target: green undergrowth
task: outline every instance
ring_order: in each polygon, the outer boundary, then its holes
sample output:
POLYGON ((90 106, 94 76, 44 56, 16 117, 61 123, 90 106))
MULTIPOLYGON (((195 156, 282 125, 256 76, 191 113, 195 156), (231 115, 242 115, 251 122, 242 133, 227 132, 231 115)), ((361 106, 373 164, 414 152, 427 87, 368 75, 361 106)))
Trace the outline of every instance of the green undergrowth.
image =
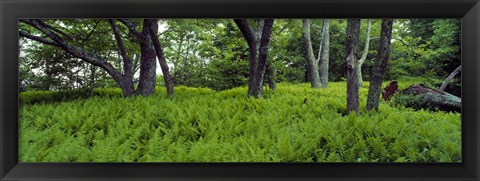
MULTIPOLYGON (((176 87, 175 96, 166 97, 164 88, 157 88, 157 94, 148 97, 94 96, 87 99, 77 99, 64 102, 30 104, 20 104, 20 120, 19 161, 24 162, 461 162, 461 121, 460 114, 410 109, 381 102, 378 112, 366 112, 365 105, 369 82, 365 82, 360 91, 361 113, 357 116, 353 114, 346 115, 346 82, 330 83, 327 89, 311 89, 309 84, 279 84, 276 91, 266 90, 263 99, 246 98, 247 87, 243 87, 217 92, 204 88, 176 87)), ((411 82, 399 82, 401 88, 408 86, 411 82)))

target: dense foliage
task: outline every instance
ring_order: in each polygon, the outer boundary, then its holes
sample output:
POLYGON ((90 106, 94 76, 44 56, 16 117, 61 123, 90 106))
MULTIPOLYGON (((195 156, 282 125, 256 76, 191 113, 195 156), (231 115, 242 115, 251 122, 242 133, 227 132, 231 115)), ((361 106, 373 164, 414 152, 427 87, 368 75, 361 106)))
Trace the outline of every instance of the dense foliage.
MULTIPOLYGON (((246 88, 241 87, 218 92, 205 88, 176 87, 176 95, 166 98, 164 88, 158 88, 156 96, 123 98, 107 95, 121 95, 120 89, 101 90, 105 95, 66 102, 29 104, 22 104, 20 108, 20 120, 19 161, 24 162, 128 162, 136 161, 147 162, 317 162, 461 162, 461 127, 460 114, 456 113, 434 112, 423 110, 418 111, 381 102, 378 112, 367 112, 363 105, 360 115, 345 115, 345 94, 346 84, 342 82, 335 82, 327 89, 311 89, 308 84, 280 84, 276 92, 266 90, 266 98, 262 99, 247 98, 245 94, 246 88)), ((361 103, 364 103, 368 89, 368 81, 360 90, 361 103)), ((26 92, 19 95, 22 100, 35 93, 26 92)), ((404 88, 413 82, 404 82, 399 85, 404 88)))
MULTIPOLYGON (((246 85, 248 78, 248 46, 234 22, 229 19, 165 19, 159 21, 160 27, 158 37, 164 48, 165 56, 171 70, 176 85, 183 85, 193 87, 208 87, 215 90, 223 90, 246 85)), ((439 87, 448 74, 460 65, 460 19, 396 19, 394 23, 392 39, 390 62, 386 72, 386 78, 390 80, 408 77, 429 77, 436 87, 439 87)), ((70 90, 89 86, 98 87, 116 87, 114 81, 103 71, 68 55, 59 48, 25 39, 21 39, 20 82, 24 82, 28 90, 70 90)), ((269 57, 278 82, 300 83, 307 82, 306 63, 303 55, 302 40, 302 22, 298 19, 276 19, 273 29, 269 57)), ((48 20, 60 24, 57 28, 65 29, 77 39, 82 40, 75 44, 100 55, 112 63, 116 68, 121 68, 121 61, 119 53, 113 50, 116 45, 113 37, 101 35, 112 33, 107 21, 75 19, 71 20, 48 20)), ((330 26, 329 80, 340 81, 345 79, 345 60, 346 19, 331 19, 330 26)), ((368 82, 377 52, 381 20, 375 18, 372 22, 370 46, 362 71, 363 78, 368 82)), ((119 31, 124 34, 126 53, 134 59, 134 78, 138 81, 138 71, 139 47, 135 45, 136 40, 128 37, 127 28, 119 25, 119 31)), ((321 30, 323 23, 319 18, 311 21, 313 50, 317 51, 321 40, 321 30)), ((459 75, 446 90, 459 97, 461 80, 459 75)), ((362 51, 366 35, 367 21, 361 20, 360 47, 362 51)), ((23 24, 23 29, 30 29, 23 24)))
MULTIPOLYGON (((434 93, 445 94, 437 88, 443 83, 448 86, 444 91, 453 94, 457 104, 456 111, 461 110, 461 76, 454 76, 461 70, 460 37, 460 19, 375 19, 371 20, 321 19, 108 19, 19 19, 19 81, 20 87, 19 138, 19 161, 24 162, 461 162, 461 115, 451 110, 425 109, 423 95, 434 93), (400 89, 419 83, 432 88, 414 95, 395 92, 396 84, 396 79, 400 89), (390 82, 393 97, 390 102, 379 101, 381 89, 390 82), (276 91, 274 82, 278 83, 276 91)), ((444 99, 436 99, 438 104, 444 99)))

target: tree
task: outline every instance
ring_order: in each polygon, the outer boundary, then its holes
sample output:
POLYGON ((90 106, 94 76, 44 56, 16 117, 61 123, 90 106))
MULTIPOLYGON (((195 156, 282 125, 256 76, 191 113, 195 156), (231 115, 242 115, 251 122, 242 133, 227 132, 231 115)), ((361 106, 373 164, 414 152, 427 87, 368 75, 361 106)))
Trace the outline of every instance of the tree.
POLYGON ((358 64, 359 39, 360 23, 360 19, 348 19, 347 28, 347 37, 345 45, 347 50, 345 51, 346 55, 345 62, 346 60, 347 80, 347 112, 353 112, 359 113, 359 90, 357 74, 358 64))
POLYGON ((318 70, 319 59, 315 59, 312 46, 312 42, 310 32, 311 31, 310 24, 310 20, 308 19, 304 19, 302 20, 303 24, 303 29, 302 33, 303 41, 304 54, 307 64, 307 70, 309 78, 311 85, 312 88, 317 88, 321 87, 320 75, 318 70))
POLYGON ((330 39, 329 32, 330 34, 329 25, 329 19, 324 19, 323 23, 321 44, 319 49, 319 53, 318 57, 319 61, 319 67, 320 79, 321 87, 327 87, 328 85, 329 65, 329 55, 330 39))
POLYGON ((268 50, 272 28, 274 20, 272 19, 261 19, 257 21, 257 27, 255 31, 247 19, 233 19, 241 31, 244 37, 247 42, 249 49, 250 58, 249 59, 249 68, 248 95, 257 98, 263 95, 262 89, 263 81, 265 72, 267 61, 268 50))
MULTIPOLYGON (((89 50, 80 45, 86 43, 89 37, 82 39, 78 39, 68 33, 68 28, 62 26, 63 22, 57 21, 53 25, 45 22, 44 20, 34 19, 20 19, 21 22, 28 25, 38 31, 40 31, 35 34, 20 28, 20 36, 48 45, 58 47, 70 55, 90 64, 99 67, 108 73, 112 77, 122 90, 124 96, 139 95, 147 96, 154 93, 155 87, 155 80, 156 74, 155 69, 156 65, 155 61, 156 55, 155 48, 152 41, 157 36, 151 36, 157 33, 157 29, 152 29, 156 24, 156 20, 152 19, 147 19, 143 20, 143 26, 141 32, 137 30, 137 24, 125 19, 117 20, 124 24, 130 31, 127 38, 137 40, 140 47, 140 78, 138 88, 134 91, 133 80, 133 73, 134 64, 131 58, 129 58, 121 34, 114 20, 108 20, 117 45, 117 50, 123 61, 123 71, 117 68, 106 58, 94 51, 89 50), (42 34, 47 37, 38 36, 38 34, 42 34)), ((168 94, 174 94, 171 90, 168 94)))
POLYGON ((371 78, 366 107, 368 111, 373 109, 378 110, 380 91, 384 75, 388 62, 390 50, 390 46, 392 31, 393 19, 383 19, 381 24, 380 45, 379 43, 377 58, 371 74, 371 78))
POLYGON ((358 83, 359 87, 361 87, 363 83, 362 72, 362 66, 366 59, 368 54, 370 40, 370 36, 371 24, 372 20, 370 19, 369 18, 368 22, 366 34, 364 49, 361 57, 359 61, 359 63, 357 71, 358 83))
POLYGON ((444 91, 448 84, 461 70, 461 65, 457 67, 444 81, 440 87, 439 90, 444 91))
POLYGON ((150 19, 149 30, 151 41, 152 39, 153 46, 158 59, 159 64, 161 68, 166 88, 168 96, 174 94, 174 82, 173 78, 170 73, 169 68, 165 59, 163 51, 160 42, 157 37, 158 27, 157 20, 154 20, 150 19))

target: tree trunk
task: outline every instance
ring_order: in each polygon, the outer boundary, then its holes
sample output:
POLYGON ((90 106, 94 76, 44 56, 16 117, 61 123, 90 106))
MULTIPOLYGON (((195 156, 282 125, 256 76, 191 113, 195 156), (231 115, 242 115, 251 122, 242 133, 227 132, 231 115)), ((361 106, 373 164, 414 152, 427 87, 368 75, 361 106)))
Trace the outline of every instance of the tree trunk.
POLYGON ((270 42, 270 37, 274 20, 270 19, 260 20, 259 27, 264 27, 260 29, 263 31, 259 33, 260 28, 258 28, 256 33, 250 24, 247 19, 233 19, 241 31, 249 46, 250 60, 249 80, 248 85, 248 95, 257 98, 262 96, 262 91, 263 77, 264 77, 267 59, 269 42, 270 42), (257 34, 262 34, 259 38, 257 34))
POLYGON ((366 59, 368 54, 370 38, 371 22, 373 20, 369 19, 367 27, 366 37, 365 42, 364 50, 361 57, 359 61, 359 67, 357 71, 357 74, 359 87, 362 87, 363 83, 362 72, 362 66, 366 59))
POLYGON ((444 91, 448 84, 461 70, 461 66, 458 67, 445 79, 443 83, 440 87, 439 90, 444 91))
MULTIPOLYGON (((113 33, 116 40, 118 49, 121 56, 123 60, 123 78, 120 82, 119 85, 122 90, 123 94, 127 97, 131 96, 134 92, 133 75, 133 60, 128 57, 126 51, 123 41, 119 32, 116 25, 115 20, 111 19, 110 18, 109 22, 112 28, 113 33)), ((92 70, 94 75, 95 71, 96 70, 92 70)))
POLYGON ((266 70, 266 76, 268 83, 270 89, 272 90, 276 90, 276 85, 275 76, 271 61, 267 61, 266 70))
POLYGON ((357 115, 359 112, 359 91, 357 74, 358 64, 359 37, 360 25, 360 19, 348 19, 347 29, 346 52, 347 53, 346 57, 347 81, 347 113, 354 111, 357 115))
POLYGON ((152 94, 155 92, 156 78, 156 72, 155 51, 150 33, 150 27, 153 26, 152 23, 156 23, 149 19, 145 19, 143 23, 143 27, 142 34, 144 38, 140 39, 141 58, 140 67, 140 75, 139 84, 137 89, 134 94, 138 95, 147 96, 152 94))
POLYGON ((307 18, 302 20, 303 24, 302 34, 303 42, 304 54, 307 64, 307 69, 312 89, 313 88, 317 88, 321 87, 320 76, 318 70, 318 63, 317 59, 315 59, 313 51, 311 38, 310 31, 310 22, 307 18))
POLYGON ((367 110, 371 110, 373 109, 378 110, 379 101, 381 85, 383 80, 383 76, 385 72, 386 67, 388 63, 391 37, 392 31, 392 26, 393 22, 392 19, 383 19, 381 27, 380 43, 378 49, 378 53, 375 65, 373 66, 371 79, 366 106, 367 110))
POLYGON ((157 20, 153 20, 156 22, 151 24, 152 25, 150 28, 151 38, 155 49, 156 55, 157 55, 159 64, 161 68, 166 88, 168 96, 169 95, 173 95, 174 93, 174 80, 170 73, 168 65, 165 59, 163 51, 159 40, 158 39, 157 35, 158 27, 157 20))
POLYGON ((267 60, 268 56, 268 52, 271 34, 274 20, 272 19, 265 19, 261 36, 258 56, 258 66, 256 72, 256 83, 255 87, 259 87, 255 90, 253 96, 256 97, 262 96, 263 93, 261 88, 263 83, 263 80, 266 68, 267 60))
POLYGON ((413 85, 401 91, 403 95, 408 95, 408 101, 403 105, 407 107, 418 108, 424 108, 434 110, 448 111, 461 112, 461 98, 458 97, 440 90, 433 89, 421 84, 419 85, 413 85))
POLYGON ((324 19, 324 23, 322 32, 322 36, 321 53, 319 60, 319 65, 320 81, 321 87, 328 87, 328 83, 329 65, 329 47, 330 43, 329 30, 329 19, 324 19))

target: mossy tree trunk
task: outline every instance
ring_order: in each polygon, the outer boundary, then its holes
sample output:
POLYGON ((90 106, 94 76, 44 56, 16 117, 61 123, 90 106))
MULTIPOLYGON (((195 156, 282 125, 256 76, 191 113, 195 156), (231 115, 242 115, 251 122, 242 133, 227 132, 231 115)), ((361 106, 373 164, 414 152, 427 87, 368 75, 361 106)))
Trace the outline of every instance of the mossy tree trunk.
POLYGON ((321 87, 321 85, 318 65, 318 61, 315 57, 313 51, 311 38, 310 31, 311 30, 310 25, 310 21, 307 19, 303 19, 302 22, 303 22, 302 33, 303 42, 304 54, 306 61, 307 69, 309 78, 311 85, 312 88, 317 88, 321 87))
POLYGON ((413 85, 401 91, 404 96, 406 95, 408 96, 408 100, 405 106, 409 107, 418 108, 423 108, 435 110, 449 111, 460 112, 461 110, 461 98, 448 93, 441 90, 437 90, 421 84, 419 85, 413 85))
POLYGON ((359 37, 360 25, 360 19, 348 19, 347 28, 347 37, 345 45, 346 45, 346 57, 345 62, 346 60, 347 80, 347 113, 352 112, 359 113, 359 91, 357 74, 358 64, 359 37))
POLYGON ((321 87, 328 87, 328 83, 329 65, 329 48, 330 44, 329 27, 329 19, 324 19, 323 23, 322 34, 321 48, 319 48, 320 53, 319 56, 319 67, 320 79, 321 87))
POLYGON ((379 44, 377 58, 372 70, 372 72, 366 107, 368 111, 373 109, 378 110, 379 100, 380 98, 381 86, 383 79, 384 74, 388 63, 390 48, 390 44, 392 31, 393 19, 382 19, 380 40, 379 44))

